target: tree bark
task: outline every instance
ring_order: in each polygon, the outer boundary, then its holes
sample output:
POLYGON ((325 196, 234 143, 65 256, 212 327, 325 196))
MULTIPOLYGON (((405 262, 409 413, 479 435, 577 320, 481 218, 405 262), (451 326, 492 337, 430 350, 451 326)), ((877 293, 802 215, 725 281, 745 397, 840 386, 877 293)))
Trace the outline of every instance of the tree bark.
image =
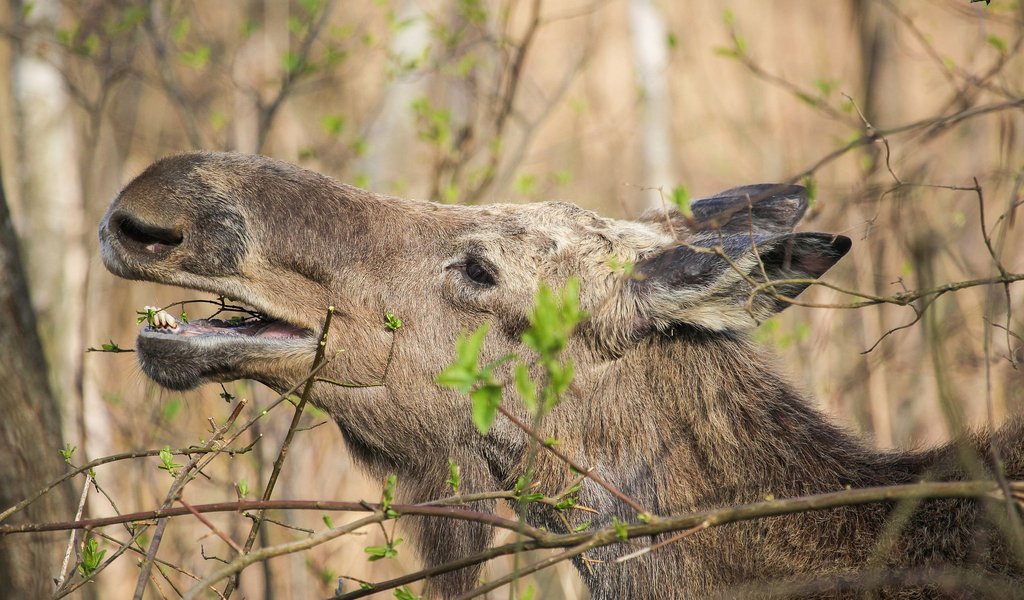
MULTIPOLYGON (((668 35, 664 17, 651 0, 632 0, 629 5, 629 16, 634 52, 634 65, 640 97, 639 108, 641 114, 643 162, 643 186, 652 188, 663 187, 666 192, 670 191, 676 183, 671 138, 672 112, 667 80, 668 76, 668 35)), ((658 194, 647 193, 647 208, 663 207, 663 200, 658 194)))
MULTIPOLYGON (((47 369, 37 331, 10 213, 0 180, 0 316, 0 511, 28 496, 64 471, 58 450, 62 446, 60 412, 48 384, 47 369)), ((48 598, 54 590, 52 579, 58 576, 62 534, 29 537, 19 536, 0 537, 0 595, 11 598, 48 598)), ((67 485, 55 489, 23 511, 11 517, 10 522, 50 521, 70 518, 73 513, 73 499, 67 485)))

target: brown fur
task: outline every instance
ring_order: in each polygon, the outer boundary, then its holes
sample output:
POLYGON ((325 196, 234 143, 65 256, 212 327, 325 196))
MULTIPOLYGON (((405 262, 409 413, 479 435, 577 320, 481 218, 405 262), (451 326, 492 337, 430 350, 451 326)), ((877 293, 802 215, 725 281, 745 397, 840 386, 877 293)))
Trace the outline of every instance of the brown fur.
MULTIPOLYGON (((458 333, 492 322, 484 359, 526 350, 518 340, 540 282, 558 286, 573 276, 581 281, 581 305, 590 315, 566 350, 578 374, 570 394, 543 424, 575 461, 589 466, 656 514, 673 515, 752 501, 927 479, 964 479, 954 445, 916 453, 878 451, 828 421, 780 376, 770 358, 748 342, 743 332, 756 324, 745 304, 750 287, 736 269, 752 277, 818 277, 846 252, 850 241, 836 235, 791 233, 805 206, 799 187, 745 187, 694 205, 695 220, 661 213, 633 222, 607 219, 565 203, 468 207, 439 205, 380 196, 266 157, 194 152, 159 161, 128 185, 114 202, 100 228, 104 261, 114 274, 228 295, 309 331, 319 331, 327 306, 338 307, 327 353, 338 357, 325 374, 332 379, 383 386, 356 389, 317 384, 312 400, 335 418, 352 453, 375 474, 397 473, 402 499, 422 502, 446 496, 447 460, 460 464, 466 492, 511 488, 523 470, 528 437, 500 416, 488 436, 479 435, 470 422, 468 398, 437 386, 432 378, 450 362, 458 333), (480 285, 467 275, 467 256, 490 271, 496 285, 480 285), (405 322, 396 334, 385 329, 382 315, 389 310, 405 322), (608 259, 636 264, 635 277, 624 277, 608 259), (721 243, 732 264, 701 250, 721 243)), ((1021 577, 1021 566, 990 519, 1004 509, 971 500, 923 501, 897 536, 882 539, 894 504, 873 504, 716 527, 624 564, 594 563, 580 571, 595 598, 696 598, 742 586, 756 592, 766 581, 793 583, 826 576, 845 581, 862 569, 939 573, 948 566, 969 569, 990 581, 1021 577)), ((157 382, 181 389, 207 382, 251 377, 279 390, 304 377, 314 353, 311 338, 276 343, 231 339, 228 344, 142 335, 138 344, 143 367, 157 382)), ((491 532, 481 525, 424 519, 415 524, 417 545, 428 565, 478 553, 490 543, 491 532)), ((1020 425, 963 441, 982 458, 997 449, 1011 478, 1024 473, 1020 425)), ((594 527, 636 518, 630 509, 587 480, 579 500, 599 510, 594 527)), ((886 598, 969 597, 975 592, 917 579, 904 586, 880 581, 886 598)), ((566 465, 542 453, 535 467, 542 491, 554 494, 573 478, 566 465)), ((432 581, 435 592, 445 597, 475 586, 480 571, 472 567, 432 581)), ((766 318, 786 305, 762 295, 750 307, 755 318, 766 318)), ((531 522, 558 531, 565 525, 539 507, 526 515, 531 522)), ((621 544, 587 553, 606 562, 632 549, 621 544)), ((525 415, 510 387, 505 406, 525 415)), ((856 594, 825 587, 804 595, 856 594)), ((794 296, 806 286, 793 284, 780 290, 794 296)))

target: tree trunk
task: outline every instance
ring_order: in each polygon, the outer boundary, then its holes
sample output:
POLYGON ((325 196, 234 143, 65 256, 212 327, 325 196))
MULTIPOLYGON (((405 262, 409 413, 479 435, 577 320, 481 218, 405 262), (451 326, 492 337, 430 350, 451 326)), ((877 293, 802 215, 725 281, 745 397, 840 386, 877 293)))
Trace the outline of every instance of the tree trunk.
MULTIPOLYGON (((38 335, 10 214, 0 181, 0 355, 0 511, 28 496, 65 471, 57 450, 62 447, 60 414, 57 403, 49 389, 46 365, 38 335)), ((54 590, 52 578, 58 577, 62 534, 20 534, 0 538, 0 595, 10 598, 48 598, 54 590)), ((9 522, 33 522, 69 519, 73 514, 73 500, 68 486, 61 486, 9 519, 9 522)))
MULTIPOLYGON (((678 182, 675 177, 671 138, 672 113, 667 81, 668 75, 668 35, 664 18, 651 0, 631 0, 629 7, 630 27, 634 49, 634 65, 640 97, 639 108, 641 114, 643 162, 643 186, 653 188, 663 187, 667 194, 678 182)), ((646 197, 649 208, 664 206, 659 194, 647 193, 646 197)))
POLYGON ((14 153, 8 175, 12 189, 17 186, 17 195, 12 190, 12 202, 17 220, 17 230, 26 241, 21 250, 44 354, 50 366, 50 387, 60 406, 65 425, 64 438, 85 450, 88 445, 82 391, 84 299, 88 262, 85 239, 94 235, 86 223, 79 165, 78 141, 72 117, 72 106, 61 69, 64 56, 45 40, 55 38, 61 6, 56 0, 31 2, 31 10, 25 11, 26 2, 13 2, 12 13, 22 16, 16 20, 11 59, 11 87, 13 115, 14 153))

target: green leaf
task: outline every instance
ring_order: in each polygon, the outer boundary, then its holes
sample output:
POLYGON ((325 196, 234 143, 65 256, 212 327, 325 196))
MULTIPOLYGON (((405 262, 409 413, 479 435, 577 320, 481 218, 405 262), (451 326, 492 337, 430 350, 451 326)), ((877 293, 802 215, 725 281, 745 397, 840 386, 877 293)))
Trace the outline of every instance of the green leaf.
POLYGON ((532 174, 521 174, 516 178, 514 186, 517 192, 523 195, 530 195, 536 191, 537 177, 532 174))
POLYGON ((537 392, 536 385, 530 377, 528 364, 520 363, 516 366, 514 374, 515 388, 524 404, 531 413, 536 414, 537 410, 537 392))
POLYGON ((402 586, 394 590, 394 595, 397 600, 421 600, 421 597, 416 595, 406 586, 402 586))
POLYGON ((692 214, 690 210, 690 193, 685 185, 680 184, 676 186, 671 190, 670 199, 672 202, 682 214, 689 216, 692 214))
POLYGON ((184 51, 179 54, 179 60, 187 66, 195 68, 202 68, 209 62, 210 54, 210 48, 205 45, 200 45, 195 50, 189 51, 184 51))
POLYGON ((1005 54, 1007 51, 1007 45, 1005 41, 1000 37, 994 34, 989 34, 986 38, 986 42, 1002 54, 1005 54))
POLYGON ((381 505, 381 509, 384 514, 390 517, 397 516, 397 513, 390 508, 393 502, 394 494, 397 478, 397 474, 390 474, 386 479, 382 495, 381 505))
POLYGON ((151 308, 147 308, 143 311, 136 311, 137 316, 137 324, 141 324, 144 322, 150 326, 154 326, 154 319, 157 311, 151 308))
POLYGON ((435 381, 440 385, 457 389, 462 393, 468 393, 472 387, 478 380, 480 372, 479 366, 479 356, 482 345, 489 328, 489 323, 485 323, 471 334, 462 333, 456 343, 456 354, 455 361, 447 368, 435 377, 435 381))
POLYGON ((321 0, 299 0, 299 4, 311 15, 316 14, 320 9, 321 4, 321 0))
POLYGON ((161 449, 159 453, 161 464, 158 468, 166 471, 173 476, 177 474, 178 469, 182 468, 182 465, 174 462, 174 456, 169 445, 161 449))
POLYGON ((178 397, 174 397, 162 404, 162 419, 166 422, 171 422, 179 414, 183 404, 182 398, 178 397))
POLYGON ((572 528, 572 532, 581 532, 589 529, 591 525, 591 521, 587 520, 580 523, 572 528))
POLYGON ((79 573, 86 578, 90 577, 98 568, 107 550, 98 550, 98 544, 95 538, 89 538, 83 546, 81 556, 81 562, 78 568, 79 573))
POLYGON ((64 448, 58 450, 64 460, 67 464, 71 464, 71 459, 77 448, 76 446, 72 446, 69 444, 65 444, 64 448))
POLYGON ((322 519, 325 525, 329 528, 330 528, 334 529, 333 520, 330 515, 324 514, 323 516, 322 514, 322 519))
POLYGON ((385 312, 385 323, 387 328, 392 331, 395 331, 402 327, 402 323, 401 319, 400 319, 390 312, 385 312))
POLYGON ((339 114, 328 114, 321 117, 320 124, 324 131, 329 135, 336 136, 343 132, 347 124, 345 117, 339 114))
POLYGON ((241 479, 236 484, 237 491, 240 498, 244 498, 248 495, 249 489, 248 483, 245 479, 241 479))
POLYGON ((612 523, 617 538, 624 541, 628 539, 628 535, 627 524, 622 522, 618 521, 617 517, 613 516, 612 523))
POLYGON ((817 198, 817 184, 815 179, 811 176, 807 176, 802 181, 802 183, 806 189, 807 198, 809 207, 813 207, 817 198))
POLYGON ((453 491, 453 493, 458 494, 461 483, 460 467, 455 462, 455 461, 449 458, 448 463, 450 476, 448 482, 453 491))
POLYGON ((497 409, 500 404, 502 397, 501 387, 496 384, 485 384, 472 391, 470 395, 472 403, 472 416, 473 422, 481 434, 487 434, 497 414, 497 409))
POLYGON ((181 18, 171 29, 171 37, 176 43, 181 44, 187 37, 190 30, 190 20, 187 16, 181 18))
POLYGON ((369 546, 364 548, 364 552, 370 555, 368 559, 371 562, 383 559, 396 557, 398 555, 397 546, 403 542, 403 538, 397 538, 383 546, 369 546))

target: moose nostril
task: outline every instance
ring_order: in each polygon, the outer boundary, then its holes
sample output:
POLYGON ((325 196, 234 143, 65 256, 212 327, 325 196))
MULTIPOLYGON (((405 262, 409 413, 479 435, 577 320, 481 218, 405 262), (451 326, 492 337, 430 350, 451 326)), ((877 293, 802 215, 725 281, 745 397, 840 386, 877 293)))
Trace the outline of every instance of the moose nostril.
POLYGON ((183 240, 182 234, 178 230, 149 225, 138 221, 127 215, 116 218, 114 225, 120 237, 125 241, 133 245, 150 252, 156 252, 165 251, 179 245, 183 240))

